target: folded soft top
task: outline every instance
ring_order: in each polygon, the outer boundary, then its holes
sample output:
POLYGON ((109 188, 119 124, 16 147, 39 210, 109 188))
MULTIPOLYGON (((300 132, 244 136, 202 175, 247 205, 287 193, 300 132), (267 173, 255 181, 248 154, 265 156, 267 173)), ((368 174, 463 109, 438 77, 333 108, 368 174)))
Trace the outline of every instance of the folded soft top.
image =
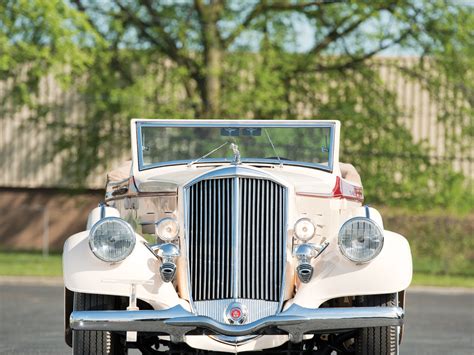
POLYGON ((341 172, 342 178, 347 180, 360 186, 362 186, 361 178, 355 167, 351 164, 345 163, 339 163, 341 172))
POLYGON ((112 183, 118 183, 123 181, 127 179, 132 175, 131 171, 132 167, 132 161, 130 160, 123 163, 118 167, 107 174, 107 184, 112 183))

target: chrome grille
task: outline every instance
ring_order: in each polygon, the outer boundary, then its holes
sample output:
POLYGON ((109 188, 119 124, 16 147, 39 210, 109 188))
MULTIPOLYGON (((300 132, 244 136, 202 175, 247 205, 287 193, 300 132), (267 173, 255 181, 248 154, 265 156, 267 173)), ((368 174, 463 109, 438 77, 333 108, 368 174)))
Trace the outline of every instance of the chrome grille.
POLYGON ((282 281, 283 267, 284 262, 283 257, 284 244, 285 240, 283 227, 284 209, 284 188, 269 180, 241 178, 240 183, 240 233, 241 252, 240 256, 241 262, 240 269, 241 275, 239 292, 237 297, 273 301, 279 301, 282 281))
POLYGON ((285 242, 285 220, 286 192, 284 187, 270 180, 244 177, 229 177, 214 179, 202 180, 189 187, 187 196, 189 208, 187 222, 188 252, 191 299, 195 302, 224 299, 251 299, 280 302, 283 279, 285 242))
POLYGON ((201 181, 192 186, 189 190, 190 207, 188 228, 189 258, 193 299, 197 301, 215 299, 225 299, 233 297, 231 284, 232 280, 231 265, 233 260, 232 235, 232 223, 233 179, 218 179, 201 181))

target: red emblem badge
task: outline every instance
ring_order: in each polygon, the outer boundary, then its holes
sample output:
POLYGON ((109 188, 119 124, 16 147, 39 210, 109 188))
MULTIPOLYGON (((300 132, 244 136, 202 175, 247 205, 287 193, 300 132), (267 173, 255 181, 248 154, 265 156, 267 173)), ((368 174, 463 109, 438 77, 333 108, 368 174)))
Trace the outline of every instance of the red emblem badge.
POLYGON ((247 307, 244 305, 238 302, 231 302, 233 303, 229 304, 224 313, 224 316, 227 322, 231 324, 242 324, 246 321, 247 317, 247 307))
POLYGON ((230 313, 232 318, 232 319, 237 320, 241 317, 241 310, 238 308, 232 308, 230 313))

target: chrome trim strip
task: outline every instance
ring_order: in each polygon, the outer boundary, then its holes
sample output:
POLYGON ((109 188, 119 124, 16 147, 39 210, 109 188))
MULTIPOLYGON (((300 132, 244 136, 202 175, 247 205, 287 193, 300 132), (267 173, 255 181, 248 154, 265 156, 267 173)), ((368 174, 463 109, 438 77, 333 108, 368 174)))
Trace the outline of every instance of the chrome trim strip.
POLYGON ((268 179, 286 187, 284 182, 265 172, 249 167, 241 166, 230 165, 232 166, 226 166, 214 169, 199 176, 190 181, 184 185, 184 188, 187 189, 198 182, 205 180, 227 178, 232 178, 236 177, 245 178, 268 179))
POLYGON ((232 242, 233 258, 231 266, 232 270, 233 270, 232 275, 232 290, 231 294, 234 299, 238 298, 240 296, 239 287, 239 282, 241 278, 240 271, 240 256, 239 249, 240 223, 235 222, 239 222, 241 217, 240 212, 240 200, 239 196, 240 192, 239 187, 239 178, 235 177, 232 182, 233 195, 232 220, 233 220, 232 227, 232 242))
POLYGON ((72 311, 70 318, 70 327, 75 331, 129 331, 148 332, 171 335, 171 342, 183 342, 186 334, 221 334, 231 336, 243 336, 253 334, 275 334, 288 333, 292 342, 301 342, 304 334, 372 327, 401 326, 404 322, 404 310, 399 307, 362 307, 326 308, 310 309, 293 304, 285 311, 279 314, 263 318, 251 323, 240 325, 229 325, 218 322, 208 317, 195 315, 178 305, 172 308, 164 310, 118 311, 72 311))
POLYGON ((100 202, 99 204, 100 210, 100 219, 104 219, 106 216, 106 204, 104 202, 100 202))
POLYGON ((283 264, 282 266, 283 268, 281 284, 282 284, 281 292, 280 297, 280 309, 282 309, 283 305, 286 287, 286 274, 287 266, 286 268, 287 256, 287 251, 291 250, 291 246, 292 238, 287 236, 289 232, 288 223, 288 188, 285 187, 283 190, 283 203, 284 209, 280 213, 282 220, 282 232, 284 233, 282 241, 283 245, 283 255, 281 259, 283 264))
MULTIPOLYGON (((270 121, 255 121, 252 123, 242 123, 237 120, 224 122, 197 122, 193 119, 188 122, 136 122, 136 126, 138 169, 140 171, 161 167, 168 166, 189 164, 194 159, 184 160, 177 160, 158 163, 154 163, 144 166, 143 158, 142 139, 141 129, 145 127, 210 127, 215 128, 226 127, 247 128, 245 127, 292 128, 306 127, 317 128, 329 128, 331 137, 329 147, 329 157, 328 166, 315 163, 311 163, 294 161, 281 161, 277 159, 249 159, 241 158, 242 162, 264 163, 289 165, 320 169, 332 172, 334 167, 334 143, 336 123, 330 121, 326 123, 304 122, 300 121, 296 122, 270 121)), ((200 163, 232 163, 232 160, 226 159, 214 159, 202 159, 200 163)))
POLYGON ((289 127, 287 128, 310 127, 315 127, 328 128, 336 125, 336 121, 326 120, 324 122, 320 121, 316 122, 311 120, 251 120, 251 122, 245 122, 241 120, 206 120, 204 121, 191 119, 193 120, 172 120, 165 122, 161 120, 146 121, 136 122, 136 124, 145 127, 207 127, 214 128, 212 127, 221 128, 253 128, 257 127, 276 128, 289 127))

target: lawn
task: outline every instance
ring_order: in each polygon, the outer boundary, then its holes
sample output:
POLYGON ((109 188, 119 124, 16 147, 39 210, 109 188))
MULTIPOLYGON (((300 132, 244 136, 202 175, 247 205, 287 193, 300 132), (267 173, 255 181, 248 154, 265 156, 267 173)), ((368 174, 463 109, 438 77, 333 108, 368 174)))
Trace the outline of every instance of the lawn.
MULTIPOLYGON (((44 258, 40 253, 34 252, 10 252, 0 251, 0 275, 15 276, 62 276, 61 254, 51 254, 44 258)), ((427 261, 423 261, 420 265, 415 264, 415 273, 413 278, 412 285, 438 286, 445 287, 465 287, 474 288, 474 277, 470 275, 439 275, 423 272, 426 268, 427 261)))
POLYGON ((41 253, 33 252, 10 252, 0 251, 0 275, 13 276, 62 276, 62 267, 61 254, 51 254, 45 258, 41 253))
POLYGON ((437 275, 421 273, 416 273, 415 271, 412 281, 411 285, 422 286, 428 286, 451 287, 455 287, 474 288, 474 277, 470 276, 444 275, 437 275))

